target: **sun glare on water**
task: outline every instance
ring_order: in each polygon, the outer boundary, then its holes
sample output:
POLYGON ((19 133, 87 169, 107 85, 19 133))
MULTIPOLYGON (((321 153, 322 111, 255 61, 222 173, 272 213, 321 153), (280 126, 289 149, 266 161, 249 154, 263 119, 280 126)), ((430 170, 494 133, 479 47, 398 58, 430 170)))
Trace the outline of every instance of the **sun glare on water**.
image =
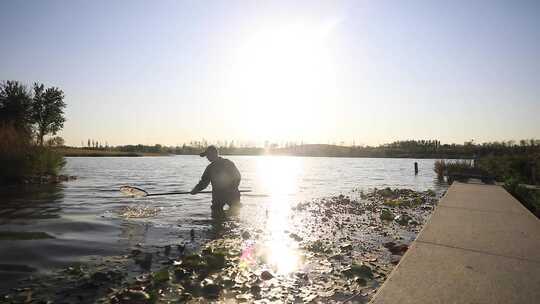
POLYGON ((287 157, 264 157, 258 160, 258 170, 265 179, 261 181, 266 193, 270 193, 271 199, 267 207, 267 220, 266 229, 269 237, 263 245, 267 262, 277 274, 288 274, 298 269, 300 262, 300 258, 297 246, 286 233, 292 229, 289 226, 289 218, 291 211, 291 195, 297 191, 299 177, 302 169, 302 165, 299 159, 287 157))

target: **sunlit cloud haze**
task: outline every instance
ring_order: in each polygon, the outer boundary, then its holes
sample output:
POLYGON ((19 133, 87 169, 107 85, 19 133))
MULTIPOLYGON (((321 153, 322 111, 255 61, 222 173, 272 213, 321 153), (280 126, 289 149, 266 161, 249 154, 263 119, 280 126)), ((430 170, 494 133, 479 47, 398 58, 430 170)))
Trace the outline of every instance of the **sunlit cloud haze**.
POLYGON ((350 143, 375 145, 400 139, 439 139, 443 142, 458 142, 473 139, 477 142, 540 137, 540 1, 294 1, 77 1, 1 1, 0 6, 0 80, 20 80, 28 84, 37 81, 62 88, 66 93, 67 121, 62 135, 71 146, 93 138, 113 145, 134 143, 175 145, 194 140, 232 140, 258 143, 292 141, 310 143, 350 143))

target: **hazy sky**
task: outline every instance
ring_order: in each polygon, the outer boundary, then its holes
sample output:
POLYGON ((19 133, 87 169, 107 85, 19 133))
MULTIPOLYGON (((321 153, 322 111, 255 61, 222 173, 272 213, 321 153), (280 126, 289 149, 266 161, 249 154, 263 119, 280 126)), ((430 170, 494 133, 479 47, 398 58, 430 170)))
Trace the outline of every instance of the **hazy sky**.
POLYGON ((540 137, 540 1, 305 1, 167 1, 0 1, 0 80, 15 79, 30 84, 36 80, 65 90, 67 121, 62 135, 70 145, 77 145, 90 138, 113 144, 141 143, 174 145, 203 138, 208 140, 301 141, 313 143, 346 142, 377 144, 400 139, 439 139, 443 142, 484 141, 540 137))

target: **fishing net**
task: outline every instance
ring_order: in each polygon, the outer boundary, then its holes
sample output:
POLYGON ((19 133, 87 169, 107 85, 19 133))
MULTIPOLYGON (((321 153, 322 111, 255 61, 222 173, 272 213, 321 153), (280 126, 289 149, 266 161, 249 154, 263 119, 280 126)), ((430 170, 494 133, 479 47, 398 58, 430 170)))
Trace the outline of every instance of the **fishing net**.
POLYGON ((144 190, 136 187, 128 186, 122 186, 120 189, 121 192, 126 195, 137 197, 143 197, 148 195, 148 193, 144 190))

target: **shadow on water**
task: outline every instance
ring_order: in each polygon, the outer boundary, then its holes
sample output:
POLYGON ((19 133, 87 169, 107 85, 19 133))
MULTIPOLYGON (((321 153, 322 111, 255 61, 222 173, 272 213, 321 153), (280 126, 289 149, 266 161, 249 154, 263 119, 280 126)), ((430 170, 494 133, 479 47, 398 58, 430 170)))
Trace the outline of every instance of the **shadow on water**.
POLYGON ((39 270, 35 265, 31 265, 40 255, 36 249, 37 244, 49 242, 54 240, 54 236, 34 225, 39 222, 45 220, 58 219, 62 210, 60 203, 64 197, 62 185, 23 185, 3 188, 0 195, 0 274, 1 278, 0 288, 11 286, 15 285, 16 280, 39 270))
POLYGON ((102 220, 94 215, 88 215, 83 202, 75 200, 68 201, 64 185, 49 184, 51 185, 27 185, 5 188, 0 191, 0 278, 0 292, 18 285, 18 281, 27 277, 49 273, 54 269, 62 268, 77 262, 86 257, 106 255, 119 252, 118 247, 112 240, 117 236, 118 232, 111 223, 102 220))
POLYGON ((37 219, 46 219, 57 218, 60 216, 61 208, 58 203, 63 200, 63 188, 59 185, 24 185, 26 186, 4 188, 0 197, 0 225, 4 225, 15 221, 20 222, 29 221, 37 219))

